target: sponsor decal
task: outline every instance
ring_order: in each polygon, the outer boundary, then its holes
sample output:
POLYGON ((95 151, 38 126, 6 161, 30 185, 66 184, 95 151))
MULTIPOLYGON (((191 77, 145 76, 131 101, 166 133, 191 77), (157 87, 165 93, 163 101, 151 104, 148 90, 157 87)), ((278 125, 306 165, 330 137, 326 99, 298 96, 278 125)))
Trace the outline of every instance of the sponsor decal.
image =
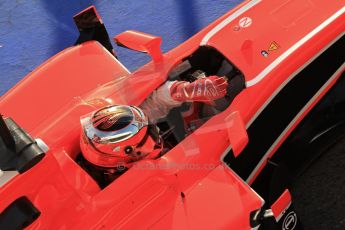
POLYGON ((252 23, 252 19, 248 17, 243 17, 245 18, 241 18, 239 22, 239 26, 243 28, 249 27, 252 23))
POLYGON ((273 43, 272 41, 268 49, 268 52, 271 52, 279 49, 280 47, 277 42, 273 41, 273 43))
POLYGON ((262 50, 261 52, 262 56, 267 57, 269 56, 269 53, 277 50, 281 47, 280 46, 277 42, 273 41, 274 42, 271 42, 268 49, 266 50, 262 50))
POLYGON ((297 224, 297 216, 295 212, 293 211, 289 213, 285 218, 282 225, 282 230, 294 230, 297 224))
POLYGON ((269 54, 266 50, 262 50, 261 52, 262 56, 267 57, 269 56, 269 54))

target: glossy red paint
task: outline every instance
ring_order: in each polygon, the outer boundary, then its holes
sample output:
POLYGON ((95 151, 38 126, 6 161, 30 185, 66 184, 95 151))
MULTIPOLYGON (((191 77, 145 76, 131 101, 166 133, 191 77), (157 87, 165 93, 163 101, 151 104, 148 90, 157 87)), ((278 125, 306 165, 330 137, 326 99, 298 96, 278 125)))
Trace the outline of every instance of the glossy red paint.
POLYGON ((277 221, 278 219, 279 221, 280 216, 286 211, 291 204, 292 200, 290 192, 286 189, 283 193, 278 199, 279 200, 275 201, 271 207, 272 212, 277 221))
MULTIPOLYGON (((301 2, 292 0, 266 1, 254 0, 245 2, 216 21, 187 41, 164 55, 162 61, 149 63, 133 73, 129 73, 109 52, 96 42, 88 42, 65 50, 48 60, 20 82, 0 100, 0 111, 6 116, 10 116, 33 136, 44 140, 50 149, 45 158, 31 170, 17 176, 0 188, 0 211, 4 210, 11 202, 20 196, 27 196, 41 212, 41 216, 27 229, 130 229, 135 228, 208 229, 212 228, 229 229, 250 229, 250 213, 261 208, 264 202, 255 192, 230 169, 222 165, 221 156, 228 151, 230 144, 227 127, 224 123, 229 115, 235 112, 240 113, 247 128, 272 97, 289 81, 289 77, 345 30, 344 0, 335 0, 330 4, 322 0, 312 0, 301 2), (158 160, 138 162, 135 166, 101 191, 93 179, 75 163, 74 159, 79 152, 80 117, 98 108, 111 104, 123 104, 138 105, 155 89, 165 81, 170 70, 199 47, 202 43, 214 46, 234 63, 245 75, 247 88, 239 94, 225 111, 215 116, 158 160), (279 48, 270 52, 267 58, 261 55, 261 50, 267 50, 272 42, 279 44, 279 48), (253 24, 244 28, 237 25, 243 17, 250 17, 253 24), (326 26, 312 34, 320 25, 326 26), (313 35, 307 39, 303 39, 309 34, 313 35)), ((289 129, 268 156, 272 155, 292 130, 334 83, 338 78, 334 78, 289 129)), ((248 182, 252 183, 265 165, 264 160, 248 182)))
POLYGON ((228 133, 231 145, 232 150, 236 158, 239 154, 240 154, 248 143, 249 140, 245 125, 244 124, 241 116, 239 112, 235 111, 226 118, 226 124, 228 129, 228 133))
POLYGON ((117 45, 123 46, 140 52, 144 52, 149 54, 155 62, 161 61, 163 57, 162 50, 161 52, 160 46, 162 41, 161 37, 159 37, 136 31, 130 30, 122 33, 114 37, 114 42, 115 41, 117 45))

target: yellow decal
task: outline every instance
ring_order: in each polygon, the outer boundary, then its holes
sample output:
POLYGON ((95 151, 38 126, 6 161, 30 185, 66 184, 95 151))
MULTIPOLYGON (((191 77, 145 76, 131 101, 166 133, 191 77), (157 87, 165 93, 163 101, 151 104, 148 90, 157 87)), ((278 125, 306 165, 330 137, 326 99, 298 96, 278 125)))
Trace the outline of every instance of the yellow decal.
POLYGON ((280 48, 280 47, 277 43, 273 41, 270 45, 268 49, 268 52, 271 52, 276 50, 280 48))

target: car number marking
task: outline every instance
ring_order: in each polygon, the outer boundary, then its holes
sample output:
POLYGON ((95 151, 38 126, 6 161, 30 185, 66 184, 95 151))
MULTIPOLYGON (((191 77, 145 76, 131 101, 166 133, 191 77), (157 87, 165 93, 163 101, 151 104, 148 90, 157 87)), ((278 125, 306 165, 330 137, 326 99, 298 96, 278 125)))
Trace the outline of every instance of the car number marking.
POLYGON ((249 27, 252 23, 252 19, 249 17, 243 17, 245 18, 241 18, 239 22, 240 27, 244 28, 249 27))

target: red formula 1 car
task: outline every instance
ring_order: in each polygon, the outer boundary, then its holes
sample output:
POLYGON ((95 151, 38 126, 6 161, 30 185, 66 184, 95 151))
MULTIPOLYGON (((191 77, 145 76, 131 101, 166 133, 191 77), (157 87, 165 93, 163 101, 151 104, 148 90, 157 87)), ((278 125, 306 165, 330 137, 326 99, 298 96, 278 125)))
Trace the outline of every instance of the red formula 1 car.
POLYGON ((320 151, 320 146, 328 145, 344 133, 345 109, 345 4, 344 0, 334 0, 330 3, 323 0, 250 0, 243 3, 220 18, 187 41, 164 55, 160 50, 161 38, 135 31, 127 31, 114 38, 118 45, 149 54, 154 60, 131 74, 117 59, 106 30, 93 6, 74 16, 80 35, 74 46, 64 50, 41 65, 0 99, 0 111, 4 116, 0 121, 0 229, 174 229, 277 229, 290 230, 302 228, 301 222, 293 208, 290 192, 290 179, 299 174, 320 151), (159 159, 140 161, 105 188, 100 188, 95 180, 77 164, 76 158, 79 153, 80 117, 97 109, 112 104, 140 105, 154 90, 168 80, 194 80, 191 72, 201 69, 207 76, 216 75, 226 76, 229 84, 226 96, 213 104, 189 103, 170 111, 169 115, 157 124, 165 134, 163 143, 171 149, 159 159))

